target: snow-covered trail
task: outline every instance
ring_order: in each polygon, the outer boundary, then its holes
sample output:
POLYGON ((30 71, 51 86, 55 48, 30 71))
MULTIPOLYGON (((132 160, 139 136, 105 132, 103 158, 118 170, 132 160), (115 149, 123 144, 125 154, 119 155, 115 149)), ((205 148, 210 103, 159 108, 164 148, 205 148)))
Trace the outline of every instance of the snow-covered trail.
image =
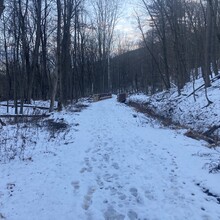
POLYGON ((129 219, 168 220, 188 219, 209 220, 220 219, 220 205, 215 197, 209 196, 203 192, 207 188, 214 194, 220 196, 220 174, 209 174, 207 169, 202 169, 208 158, 213 151, 204 147, 205 143, 192 140, 183 136, 180 132, 162 128, 150 119, 118 102, 114 98, 93 104, 82 112, 77 115, 71 117, 67 115, 62 116, 72 124, 79 122, 78 131, 73 130, 72 134, 73 142, 67 145, 56 147, 53 155, 37 155, 33 162, 28 163, 20 162, 12 162, 8 165, 1 165, 0 202, 0 214, 9 220, 76 220, 80 219, 97 220, 129 219))

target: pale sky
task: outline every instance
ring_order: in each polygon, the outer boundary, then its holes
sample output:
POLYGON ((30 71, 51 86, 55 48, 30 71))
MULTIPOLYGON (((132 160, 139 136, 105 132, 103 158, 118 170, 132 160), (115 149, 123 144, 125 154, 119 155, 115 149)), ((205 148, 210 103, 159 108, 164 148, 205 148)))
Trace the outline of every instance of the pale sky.
POLYGON ((140 33, 137 27, 137 22, 134 16, 134 8, 135 10, 137 9, 137 5, 139 0, 135 0, 131 1, 132 0, 127 0, 124 4, 122 11, 122 14, 116 27, 116 32, 118 32, 122 35, 126 36, 128 39, 133 40, 137 40, 139 37, 140 39, 140 33))

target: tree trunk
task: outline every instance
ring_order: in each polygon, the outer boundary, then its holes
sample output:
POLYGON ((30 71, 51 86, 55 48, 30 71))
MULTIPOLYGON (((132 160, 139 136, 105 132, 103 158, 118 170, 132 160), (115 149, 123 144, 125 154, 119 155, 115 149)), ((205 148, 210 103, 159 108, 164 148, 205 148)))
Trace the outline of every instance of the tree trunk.
POLYGON ((205 48, 205 67, 203 76, 204 78, 206 88, 211 86, 210 79, 211 71, 210 67, 211 63, 211 45, 212 29, 212 25, 211 8, 210 1, 208 1, 207 4, 207 12, 206 10, 207 16, 206 31, 205 48))

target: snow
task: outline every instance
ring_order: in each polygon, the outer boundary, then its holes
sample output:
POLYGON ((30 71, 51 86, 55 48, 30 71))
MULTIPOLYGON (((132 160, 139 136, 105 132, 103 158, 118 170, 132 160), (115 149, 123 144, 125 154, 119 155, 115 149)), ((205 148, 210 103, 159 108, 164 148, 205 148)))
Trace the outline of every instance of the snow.
MULTIPOLYGON (((163 127, 157 122, 123 104, 117 103, 115 96, 114 98, 91 104, 80 112, 66 110, 60 113, 55 113, 50 117, 58 121, 67 122, 69 126, 67 130, 54 134, 59 136, 54 138, 49 131, 43 128, 31 128, 25 133, 37 142, 33 145, 30 141, 24 150, 30 152, 21 161, 18 156, 9 161, 3 161, 0 165, 0 218, 12 220, 61 220, 86 219, 93 220, 148 219, 153 220, 160 219, 167 220, 190 219, 194 220, 211 219, 220 219, 220 208, 219 204, 220 190, 219 186, 220 178, 219 173, 209 173, 208 165, 220 156, 217 150, 207 148, 206 143, 188 138, 183 135, 184 130, 172 130, 163 127), (217 197, 211 196, 203 191, 207 190, 217 197)), ((13 135, 16 129, 15 124, 1 128, 7 129, 9 137, 13 135)), ((12 138, 11 143, 15 143, 12 138)))
MULTIPOLYGON (((215 125, 220 125, 220 101, 219 96, 220 84, 220 80, 213 82, 211 87, 207 89, 209 99, 213 102, 211 105, 207 106, 208 103, 205 97, 205 93, 204 88, 198 90, 195 94, 195 102, 193 95, 189 96, 193 91, 192 82, 187 83, 182 90, 182 95, 178 97, 178 93, 176 88, 171 88, 170 91, 164 91, 156 94, 152 96, 148 96, 143 94, 135 94, 130 96, 128 101, 137 102, 147 106, 152 109, 158 114, 172 119, 172 121, 180 124, 187 127, 200 132, 204 132, 215 125)), ((203 80, 204 79, 200 78, 195 81, 195 89, 204 84, 203 80)), ((218 129, 216 134, 217 136, 220 130, 218 129)))

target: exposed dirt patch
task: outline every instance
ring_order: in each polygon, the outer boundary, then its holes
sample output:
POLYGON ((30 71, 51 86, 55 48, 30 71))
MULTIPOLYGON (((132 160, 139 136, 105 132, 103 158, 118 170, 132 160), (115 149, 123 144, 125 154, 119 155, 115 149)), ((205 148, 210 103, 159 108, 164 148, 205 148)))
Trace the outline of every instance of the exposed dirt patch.
POLYGON ((68 111, 73 112, 80 112, 88 107, 89 107, 89 105, 81 103, 78 103, 74 105, 69 105, 67 108, 68 111))
POLYGON ((167 118, 163 116, 159 115, 156 113, 146 104, 145 105, 134 102, 128 102, 127 105, 132 107, 138 112, 140 112, 146 114, 151 117, 155 119, 160 121, 163 124, 161 125, 168 126, 176 126, 176 128, 185 128, 185 127, 180 125, 180 124, 174 122, 169 118, 167 118))
POLYGON ((53 133, 60 132, 62 132, 68 129, 69 127, 69 125, 62 119, 56 120, 56 121, 53 119, 49 119, 44 121, 44 126, 46 126, 49 131, 53 133))

